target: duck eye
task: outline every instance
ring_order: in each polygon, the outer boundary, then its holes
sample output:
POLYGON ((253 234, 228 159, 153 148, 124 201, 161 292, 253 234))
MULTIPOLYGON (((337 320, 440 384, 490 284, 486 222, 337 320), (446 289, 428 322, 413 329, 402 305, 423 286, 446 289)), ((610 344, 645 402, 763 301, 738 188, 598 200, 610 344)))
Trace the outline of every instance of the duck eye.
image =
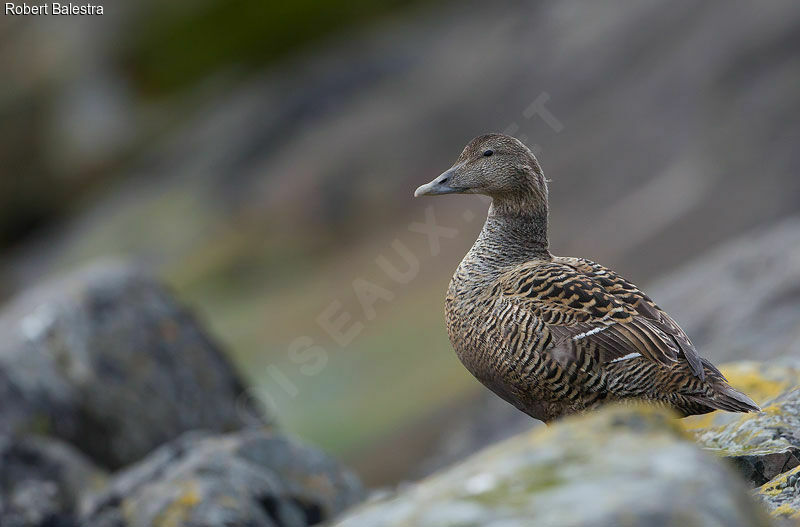
POLYGON ((485 151, 484 150, 483 156, 488 157, 492 155, 494 153, 493 150, 489 149, 485 151))

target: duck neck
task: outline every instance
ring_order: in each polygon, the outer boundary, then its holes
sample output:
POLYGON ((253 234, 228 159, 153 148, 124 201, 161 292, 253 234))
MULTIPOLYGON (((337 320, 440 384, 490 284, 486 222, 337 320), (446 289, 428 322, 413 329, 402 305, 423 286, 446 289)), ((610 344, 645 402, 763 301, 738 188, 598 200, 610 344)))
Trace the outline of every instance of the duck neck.
POLYGON ((501 265, 506 264, 510 265, 536 258, 550 258, 548 234, 548 215, 547 208, 531 209, 523 212, 516 210, 508 210, 501 205, 493 202, 489 210, 486 222, 476 242, 475 247, 481 255, 501 265))

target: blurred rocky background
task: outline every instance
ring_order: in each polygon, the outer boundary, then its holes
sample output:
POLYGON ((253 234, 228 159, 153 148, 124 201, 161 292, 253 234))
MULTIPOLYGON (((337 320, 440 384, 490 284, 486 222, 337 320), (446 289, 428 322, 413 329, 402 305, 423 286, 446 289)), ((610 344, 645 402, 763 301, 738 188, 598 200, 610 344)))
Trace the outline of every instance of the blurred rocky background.
POLYGON ((771 360, 800 352, 800 151, 800 7, 796 2, 558 1, 492 3, 439 1, 276 2, 207 0, 203 2, 114 2, 101 17, 0 17, 0 297, 6 301, 0 349, 0 392, 9 403, 0 407, 1 452, 23 452, 13 438, 34 433, 55 439, 25 448, 52 464, 74 459, 64 481, 36 480, 10 490, 21 504, 46 486, 53 503, 74 503, 75 481, 103 481, 91 504, 73 505, 105 525, 119 525, 123 492, 140 522, 203 515, 234 521, 261 518, 283 526, 327 518, 361 496, 353 475, 326 458, 287 468, 266 454, 254 462, 246 452, 318 447, 345 461, 372 487, 413 479, 533 425, 529 420, 484 391, 457 362, 444 333, 442 300, 449 276, 478 233, 486 204, 476 197, 412 201, 411 191, 449 166, 469 138, 490 130, 518 135, 537 152, 551 183, 553 251, 597 259, 650 290, 714 362, 739 359, 771 360), (223 497, 237 488, 253 489, 234 509, 252 516, 173 508, 149 498, 170 487, 174 504, 192 505, 203 496, 223 497), (366 287, 379 296, 371 305, 358 301, 366 287), (286 446, 286 433, 313 446, 286 446), (200 320, 185 312, 180 301, 193 306, 200 320), (95 263, 106 257, 131 264, 95 263))

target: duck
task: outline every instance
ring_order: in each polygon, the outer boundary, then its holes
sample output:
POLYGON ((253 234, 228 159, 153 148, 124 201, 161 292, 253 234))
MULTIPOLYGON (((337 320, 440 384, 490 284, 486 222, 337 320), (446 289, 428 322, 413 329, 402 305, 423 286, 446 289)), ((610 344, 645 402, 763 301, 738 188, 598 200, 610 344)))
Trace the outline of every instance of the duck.
POLYGON ((445 297, 445 323, 452 347, 467 370, 487 388, 531 417, 549 423, 563 416, 588 411, 604 404, 643 401, 672 409, 679 418, 719 410, 734 412, 759 412, 759 405, 729 384, 718 368, 701 356, 682 328, 641 289, 612 270, 585 258, 554 256, 549 249, 548 224, 549 209, 548 182, 536 157, 526 145, 512 136, 494 133, 471 139, 450 168, 414 192, 414 197, 453 194, 482 194, 491 199, 485 223, 476 240, 454 272, 445 297))

